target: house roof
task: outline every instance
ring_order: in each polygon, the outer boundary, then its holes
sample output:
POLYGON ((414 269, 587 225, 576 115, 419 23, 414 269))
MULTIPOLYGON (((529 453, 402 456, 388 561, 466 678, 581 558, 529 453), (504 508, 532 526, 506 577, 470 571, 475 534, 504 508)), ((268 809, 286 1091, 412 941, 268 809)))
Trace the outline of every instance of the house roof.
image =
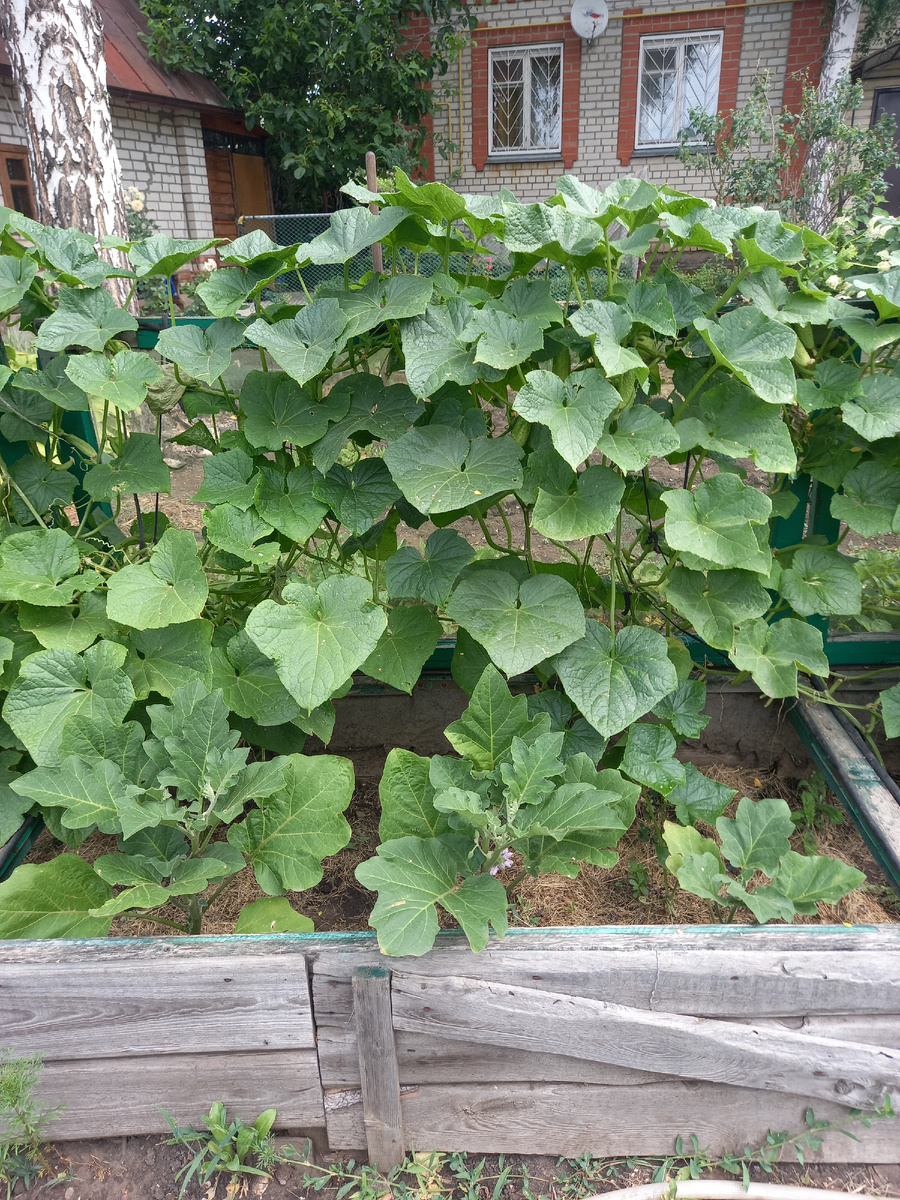
MULTIPOLYGON (((233 107, 216 85, 202 75, 186 71, 167 73, 151 60, 147 46, 140 35, 147 32, 147 20, 136 0, 94 0, 101 12, 106 36, 105 49, 109 90, 112 95, 123 99, 216 112, 234 112, 233 107)), ((4 43, 0 40, 0 73, 10 75, 11 69, 4 43)))

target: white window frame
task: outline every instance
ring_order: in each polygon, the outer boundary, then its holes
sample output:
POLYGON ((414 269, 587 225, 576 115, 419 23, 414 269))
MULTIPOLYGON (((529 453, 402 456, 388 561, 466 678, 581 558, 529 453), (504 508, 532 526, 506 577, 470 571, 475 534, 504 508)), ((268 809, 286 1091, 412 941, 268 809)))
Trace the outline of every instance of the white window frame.
MULTIPOLYGON (((637 86, 637 116, 635 134, 635 149, 652 149, 677 146, 680 142, 678 137, 656 142, 641 140, 642 114, 642 99, 645 50, 666 46, 676 46, 678 50, 676 73, 676 113, 681 114, 680 120, 687 119, 687 112, 683 112, 684 94, 684 48, 688 43, 715 42, 718 46, 719 52, 715 83, 715 106, 718 106, 721 72, 724 30, 703 30, 701 31, 642 36, 640 40, 640 50, 637 86)), ((688 144, 697 144, 698 138, 688 144)))
POLYGON ((562 41, 537 45, 513 45, 489 50, 488 72, 489 94, 489 145, 488 158, 493 159, 517 159, 530 158, 537 159, 561 156, 562 146, 564 61, 564 47, 562 41), (559 55, 559 96, 560 108, 559 139, 554 146, 502 148, 494 146, 494 61, 500 59, 522 58, 524 64, 523 79, 524 110, 523 117, 523 127, 528 138, 531 125, 531 58, 545 56, 552 51, 559 55))

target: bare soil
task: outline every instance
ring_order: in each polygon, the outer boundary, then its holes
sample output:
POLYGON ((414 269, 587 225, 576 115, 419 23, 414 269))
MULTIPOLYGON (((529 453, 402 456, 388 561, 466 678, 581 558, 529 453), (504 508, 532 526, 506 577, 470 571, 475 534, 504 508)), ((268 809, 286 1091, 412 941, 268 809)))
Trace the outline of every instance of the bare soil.
MULTIPOLYGON (((652 1181, 652 1173, 660 1161, 615 1159, 567 1161, 546 1156, 460 1156, 459 1165, 476 1181, 464 1184, 449 1168, 447 1155, 438 1156, 434 1174, 400 1176, 409 1200, 579 1200, 652 1181), (495 1192, 500 1173, 509 1167, 508 1182, 495 1192)), ((52 1196, 56 1200, 176 1200, 181 1185, 174 1178, 190 1158, 184 1148, 167 1146, 163 1137, 145 1136, 53 1144, 48 1150, 49 1178, 59 1174, 65 1177, 48 1192, 45 1180, 14 1192, 15 1200, 52 1196)), ((871 1166, 812 1164, 801 1166, 793 1162, 775 1166, 769 1175, 756 1165, 751 1168, 751 1179, 886 1197, 900 1197, 900 1165, 871 1166)), ((266 1200, 335 1200, 341 1180, 332 1180, 318 1192, 304 1182, 304 1176, 316 1173, 306 1166, 277 1165, 270 1180, 246 1176, 231 1185, 227 1174, 203 1186, 192 1180, 184 1200, 254 1200, 265 1196, 266 1200)), ((304 1139, 278 1137, 275 1143, 292 1145, 303 1155, 304 1139)), ((722 1170, 712 1169, 703 1178, 733 1179, 722 1170)), ((395 1182, 393 1189, 385 1188, 384 1198, 400 1197, 402 1191, 395 1182)), ((335 1166, 334 1156, 313 1156, 316 1163, 335 1166)), ((419 1154, 417 1160, 427 1163, 430 1156, 419 1154)), ((365 1156, 351 1168, 357 1172, 365 1156)))

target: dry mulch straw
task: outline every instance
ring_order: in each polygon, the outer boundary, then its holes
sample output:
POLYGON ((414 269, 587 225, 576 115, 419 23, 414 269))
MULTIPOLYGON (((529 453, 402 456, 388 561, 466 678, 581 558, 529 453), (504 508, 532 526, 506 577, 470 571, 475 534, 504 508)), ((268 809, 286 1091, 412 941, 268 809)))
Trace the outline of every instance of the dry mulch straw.
MULTIPOLYGON (((553 873, 523 879, 511 893, 511 922, 524 927, 719 923, 724 917, 705 901, 667 882, 646 820, 645 799, 638 811, 638 819, 619 843, 619 863, 609 870, 586 864, 575 879, 553 873)), ((292 906, 312 919, 319 931, 365 931, 375 896, 355 882, 355 866, 373 854, 378 844, 379 801, 377 780, 362 779, 346 814, 353 833, 348 847, 325 861, 323 878, 316 887, 290 896, 292 906)), ((867 883, 834 905, 819 904, 818 917, 797 917, 797 924, 880 924, 900 921, 900 904, 851 822, 846 818, 841 826, 828 822, 814 834, 818 852, 843 860, 865 872, 867 883)), ((205 934, 232 934, 241 907, 263 895, 249 866, 238 874, 203 923, 205 934)), ((703 768, 704 773, 738 792, 729 814, 743 795, 755 799, 776 795, 796 803, 796 791, 780 777, 732 767, 703 768)), ((109 936, 165 936, 173 933, 169 928, 148 920, 115 920, 109 936)), ((94 833, 77 852, 89 862, 116 849, 116 838, 94 833)), ((57 855, 64 847, 45 830, 26 861, 43 862, 57 855)), ((159 914, 171 920, 184 919, 174 905, 159 914)), ((752 914, 738 910, 736 923, 753 924, 752 914)), ((794 836, 794 849, 803 850, 801 833, 794 836)), ((442 913, 442 927, 453 928, 454 922, 442 913)), ((715 832, 699 822, 698 826, 706 835, 715 832)), ((511 879, 519 869, 514 865, 507 874, 511 879)))

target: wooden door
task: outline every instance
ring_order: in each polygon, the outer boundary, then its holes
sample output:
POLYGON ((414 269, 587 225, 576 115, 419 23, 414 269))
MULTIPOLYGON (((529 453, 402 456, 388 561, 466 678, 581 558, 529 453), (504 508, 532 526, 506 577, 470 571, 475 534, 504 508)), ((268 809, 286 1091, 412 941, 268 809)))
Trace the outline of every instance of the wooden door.
POLYGON ((206 149, 205 153, 209 191, 212 212, 214 236, 232 239, 237 237, 235 189, 232 161, 233 157, 229 150, 206 149))

